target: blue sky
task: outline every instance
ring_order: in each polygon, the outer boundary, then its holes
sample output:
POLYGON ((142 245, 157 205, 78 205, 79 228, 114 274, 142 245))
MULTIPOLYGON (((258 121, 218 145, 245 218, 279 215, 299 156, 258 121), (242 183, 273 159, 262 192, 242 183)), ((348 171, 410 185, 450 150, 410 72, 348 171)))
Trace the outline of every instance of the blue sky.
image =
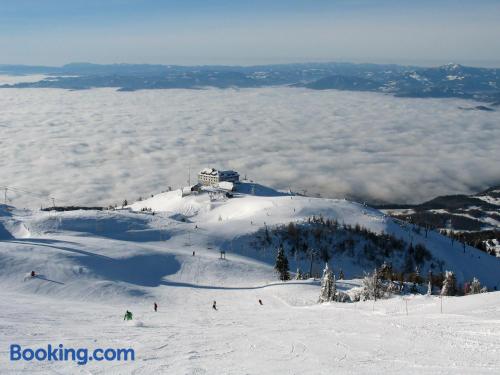
POLYGON ((257 0, 250 1, 201 0, 1 0, 0 5, 0 63, 42 64, 59 65, 73 61, 181 64, 249 64, 319 61, 389 62, 431 65, 452 61, 471 65, 500 66, 500 1, 494 0, 257 0))

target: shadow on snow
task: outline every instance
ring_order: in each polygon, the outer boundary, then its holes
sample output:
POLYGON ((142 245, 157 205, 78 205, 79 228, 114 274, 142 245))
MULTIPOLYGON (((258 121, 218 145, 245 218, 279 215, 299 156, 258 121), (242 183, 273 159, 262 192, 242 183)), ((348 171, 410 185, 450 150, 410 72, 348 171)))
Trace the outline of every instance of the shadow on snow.
MULTIPOLYGON (((137 286, 152 287, 158 286, 163 284, 163 277, 174 274, 180 270, 180 263, 176 260, 174 255, 156 253, 140 254, 122 258, 114 258, 83 250, 59 245, 59 243, 72 243, 70 242, 44 239, 31 239, 27 240, 16 240, 7 242, 29 245, 41 246, 74 253, 80 255, 71 257, 73 261, 84 267, 91 273, 104 280, 124 282, 136 285, 137 286)), ((36 278, 61 284, 44 276, 40 275, 36 278)))

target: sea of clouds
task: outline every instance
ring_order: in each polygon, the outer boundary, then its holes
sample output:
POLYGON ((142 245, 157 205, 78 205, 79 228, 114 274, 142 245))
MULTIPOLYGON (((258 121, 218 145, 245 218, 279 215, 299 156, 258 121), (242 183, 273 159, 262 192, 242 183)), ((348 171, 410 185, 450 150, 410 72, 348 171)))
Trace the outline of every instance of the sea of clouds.
POLYGON ((40 75, 17 75, 15 76, 3 74, 0 73, 0 85, 20 83, 23 82, 35 82, 48 78, 48 76, 39 74, 40 75))
MULTIPOLYGON (((69 91, 57 89, 0 89, 0 185, 14 186, 44 196, 56 198, 56 204, 111 204, 144 196, 187 184, 189 166, 193 181, 197 170, 206 166, 234 169, 251 179, 274 187, 331 197, 348 197, 395 202, 420 202, 440 194, 469 193, 500 182, 500 112, 466 111, 457 108, 474 106, 478 103, 454 99, 420 99, 398 98, 382 94, 334 91, 317 91, 295 88, 265 88, 261 89, 149 90, 134 92, 118 92, 113 89, 95 89, 84 91, 69 91)), ((9 192, 8 197, 14 205, 34 206, 48 204, 49 200, 32 195, 9 192)))

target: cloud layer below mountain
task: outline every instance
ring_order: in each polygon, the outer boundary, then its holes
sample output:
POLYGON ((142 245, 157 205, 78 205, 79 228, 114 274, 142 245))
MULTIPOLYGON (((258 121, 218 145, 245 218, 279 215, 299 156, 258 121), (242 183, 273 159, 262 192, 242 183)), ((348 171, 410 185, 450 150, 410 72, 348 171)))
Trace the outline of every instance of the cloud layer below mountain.
MULTIPOLYGON (((439 194, 466 193, 500 182, 500 112, 464 111, 458 106, 469 107, 476 103, 452 99, 405 99, 380 94, 283 88, 258 89, 156 90, 133 92, 117 92, 111 89, 72 91, 49 89, 0 89, 0 157, 1 185, 17 186, 29 191, 55 197, 60 204, 112 204, 186 184, 190 165, 193 177, 198 169, 207 166, 235 169, 252 179, 275 187, 332 197, 347 196, 399 202, 419 202, 439 194)), ((26 195, 9 193, 13 204, 40 205, 40 199, 26 195)))

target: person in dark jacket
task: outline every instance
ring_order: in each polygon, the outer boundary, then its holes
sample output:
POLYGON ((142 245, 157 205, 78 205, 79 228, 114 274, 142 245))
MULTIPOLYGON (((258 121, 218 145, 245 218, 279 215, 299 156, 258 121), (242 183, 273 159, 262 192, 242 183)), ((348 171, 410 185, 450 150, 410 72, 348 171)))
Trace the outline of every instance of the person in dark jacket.
POLYGON ((129 311, 127 310, 124 317, 124 320, 132 320, 133 318, 133 314, 129 311))
POLYGON ((261 299, 258 300, 258 301, 260 305, 263 305, 263 303, 261 299))
POLYGON ((217 310, 216 303, 215 299, 213 302, 213 304, 212 308, 215 310, 217 310))
POLYGON ((158 306, 156 302, 154 302, 154 311, 157 312, 158 306))

